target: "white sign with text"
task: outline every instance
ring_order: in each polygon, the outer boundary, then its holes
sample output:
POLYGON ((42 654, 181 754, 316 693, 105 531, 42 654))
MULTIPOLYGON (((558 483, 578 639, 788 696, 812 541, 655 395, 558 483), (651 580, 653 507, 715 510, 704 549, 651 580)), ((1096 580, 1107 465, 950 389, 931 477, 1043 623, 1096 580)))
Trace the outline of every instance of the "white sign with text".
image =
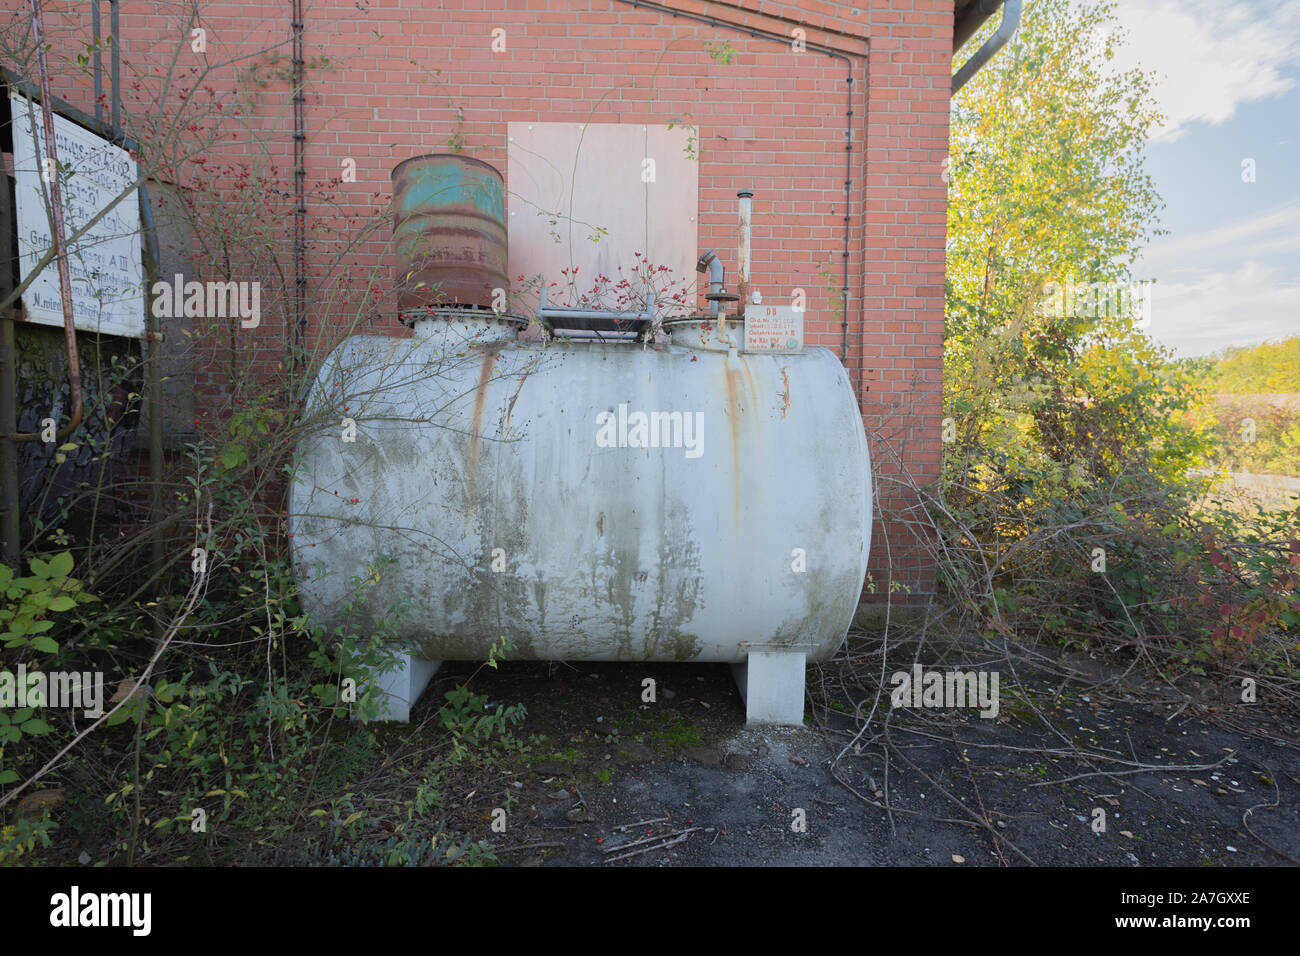
MULTIPOLYGON (((125 197, 79 239, 69 243, 69 262, 72 285, 74 324, 78 330, 134 337, 144 336, 146 325, 138 199, 134 193, 125 197)), ((124 150, 56 114, 54 128, 64 202, 65 237, 70 237, 137 180, 137 165, 124 150)), ((38 104, 33 103, 11 90, 15 177, 15 208, 21 276, 24 281, 53 244, 46 199, 54 170, 47 168, 42 120, 38 104)), ((22 295, 27 320, 60 327, 64 324, 57 264, 51 260, 22 295)))
POLYGON ((802 352, 804 348, 804 312, 795 310, 792 306, 783 306, 764 304, 749 304, 745 311, 745 338, 744 351, 750 352, 793 353, 802 352))

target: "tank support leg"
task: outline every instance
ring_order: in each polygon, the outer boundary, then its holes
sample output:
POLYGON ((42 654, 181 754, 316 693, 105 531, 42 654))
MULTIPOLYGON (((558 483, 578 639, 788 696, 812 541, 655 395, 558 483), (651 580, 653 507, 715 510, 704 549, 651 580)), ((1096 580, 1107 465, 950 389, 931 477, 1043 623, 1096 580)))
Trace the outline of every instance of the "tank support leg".
POLYGON ((378 687, 387 696, 381 705, 381 711, 377 719, 390 721, 409 722, 411 709, 440 666, 441 661, 430 661, 404 654, 399 665, 396 669, 377 676, 378 687))
POLYGON ((750 651, 746 662, 732 665, 732 672, 746 706, 747 726, 762 725, 803 725, 806 654, 800 651, 750 651))

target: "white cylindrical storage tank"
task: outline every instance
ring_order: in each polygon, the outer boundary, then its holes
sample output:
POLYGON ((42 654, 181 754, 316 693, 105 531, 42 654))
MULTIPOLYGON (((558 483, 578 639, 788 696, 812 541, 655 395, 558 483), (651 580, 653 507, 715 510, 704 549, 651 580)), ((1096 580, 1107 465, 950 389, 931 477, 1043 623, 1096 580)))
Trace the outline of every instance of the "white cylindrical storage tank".
POLYGON ((413 339, 353 336, 332 352, 308 398, 308 416, 329 423, 300 441, 290 495, 289 525, 304 607, 317 622, 339 621, 352 603, 363 627, 381 620, 418 655, 430 660, 482 660, 504 634, 520 659, 743 662, 755 652, 794 652, 821 661, 838 649, 851 622, 864 582, 871 530, 870 465, 860 413, 845 368, 826 348, 782 355, 677 345, 553 341, 545 346, 515 341, 518 323, 461 312, 418 322, 413 339), (340 423, 355 421, 355 440, 340 423))

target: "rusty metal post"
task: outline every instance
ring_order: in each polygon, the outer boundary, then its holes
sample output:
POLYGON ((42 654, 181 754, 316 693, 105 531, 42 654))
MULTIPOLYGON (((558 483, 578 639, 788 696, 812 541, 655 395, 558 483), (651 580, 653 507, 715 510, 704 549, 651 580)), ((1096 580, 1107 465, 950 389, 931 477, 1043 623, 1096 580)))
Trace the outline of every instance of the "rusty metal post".
MULTIPOLYGON (((19 477, 17 444, 13 437, 16 427, 16 366, 14 321, 7 315, 0 319, 0 334, 2 341, 0 348, 0 430, 3 434, 0 450, 0 485, 3 489, 3 524, 0 535, 3 539, 3 563, 17 572, 20 555, 19 477)), ((9 234, 7 230, 0 234, 7 241, 9 234)))
MULTIPOLYGON (((162 321, 153 310, 154 288, 160 277, 160 253, 152 211, 146 185, 142 178, 138 192, 145 244, 145 266, 149 329, 146 336, 146 363, 147 399, 149 414, 149 445, 151 566, 155 579, 155 602, 161 608, 163 593, 161 575, 165 562, 165 542, 163 534, 163 483, 164 476, 162 388, 162 321)), ((161 614, 153 615, 153 635, 156 643, 160 643, 164 635, 164 625, 161 614)))
MULTIPOLYGON (((17 572, 20 555, 20 491, 17 442, 13 439, 17 428, 16 391, 16 358, 14 321, 7 311, 0 319, 0 484, 3 512, 0 527, 3 563, 17 572)), ((17 274, 16 264, 11 255, 11 242, 15 229, 10 198, 9 169, 0 169, 0 300, 9 294, 17 274)))

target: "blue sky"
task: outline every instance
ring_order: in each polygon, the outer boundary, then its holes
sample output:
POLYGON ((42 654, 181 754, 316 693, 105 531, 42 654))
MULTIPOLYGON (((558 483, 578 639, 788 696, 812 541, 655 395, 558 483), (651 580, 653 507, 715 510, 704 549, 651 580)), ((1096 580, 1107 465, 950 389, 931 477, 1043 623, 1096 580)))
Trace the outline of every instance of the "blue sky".
POLYGON ((1119 66, 1138 65, 1157 74, 1156 97, 1168 119, 1149 144, 1147 166, 1166 205, 1159 218, 1169 233, 1152 241, 1134 271, 1136 279, 1155 279, 1149 335, 1184 357, 1300 334, 1300 0, 1121 0, 1117 19, 1129 32, 1129 43, 1119 66), (1254 182, 1243 181, 1244 160, 1253 160, 1254 182))

